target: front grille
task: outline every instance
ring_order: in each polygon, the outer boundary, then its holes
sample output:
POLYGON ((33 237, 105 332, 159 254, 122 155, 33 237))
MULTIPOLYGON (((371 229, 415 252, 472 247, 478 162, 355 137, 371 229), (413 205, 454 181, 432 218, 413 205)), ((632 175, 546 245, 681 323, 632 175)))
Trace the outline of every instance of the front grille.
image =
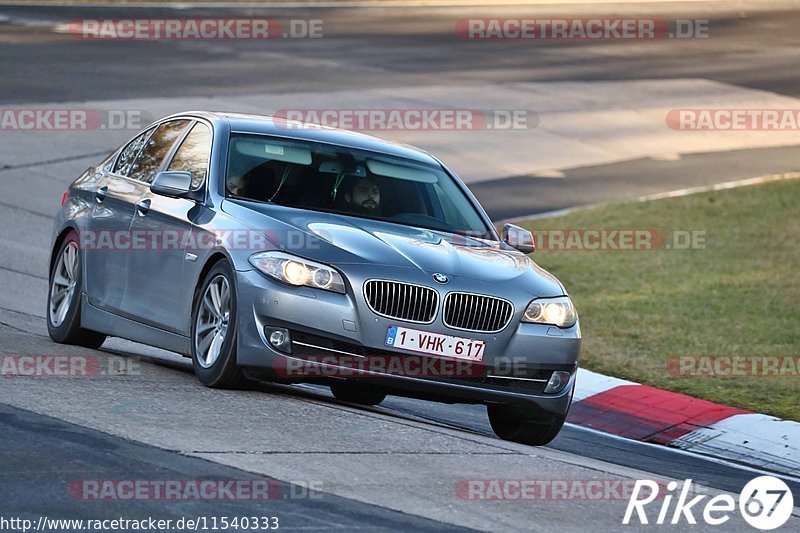
POLYGON ((429 323, 433 321, 436 315, 439 299, 438 292, 432 288, 393 281, 377 280, 370 280, 365 283, 364 292, 366 300, 371 310, 379 315, 411 322, 424 323, 429 323))
POLYGON ((513 305, 508 301, 493 297, 461 292, 450 292, 445 299, 444 312, 443 318, 445 325, 452 328, 478 332, 496 332, 505 328, 511 320, 513 313, 513 305))

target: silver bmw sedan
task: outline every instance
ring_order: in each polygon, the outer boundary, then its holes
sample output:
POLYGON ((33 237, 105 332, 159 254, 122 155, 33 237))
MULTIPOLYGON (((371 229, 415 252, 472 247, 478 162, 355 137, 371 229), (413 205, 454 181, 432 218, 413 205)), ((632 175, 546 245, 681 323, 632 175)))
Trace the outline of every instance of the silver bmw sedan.
POLYGON ((389 394, 453 403, 486 404, 491 427, 500 438, 535 445, 548 444, 560 431, 571 403, 581 339, 577 313, 562 283, 527 257, 535 249, 532 233, 507 223, 500 234, 465 185, 437 158, 421 150, 348 131, 263 116, 190 111, 155 122, 74 181, 65 194, 54 224, 47 308, 49 334, 55 342, 98 348, 108 336, 117 336, 191 356, 196 377, 208 387, 238 388, 248 380, 328 384, 338 400, 376 406, 389 394))

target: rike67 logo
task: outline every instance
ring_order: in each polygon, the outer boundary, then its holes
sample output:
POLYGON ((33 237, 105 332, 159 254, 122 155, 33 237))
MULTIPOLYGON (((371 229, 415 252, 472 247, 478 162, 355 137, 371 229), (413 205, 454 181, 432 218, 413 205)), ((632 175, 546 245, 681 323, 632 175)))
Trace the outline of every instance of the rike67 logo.
MULTIPOLYGON (((652 507, 649 517, 645 507, 658 499, 661 504, 654 522, 659 525, 668 524, 696 524, 699 516, 706 524, 717 526, 726 523, 737 508, 737 503, 733 496, 726 494, 717 495, 700 504, 708 495, 698 495, 690 500, 692 480, 688 479, 681 485, 675 480, 666 485, 666 495, 658 494, 663 485, 651 480, 637 480, 630 498, 622 523, 628 525, 635 514, 640 524, 649 524, 654 517, 652 513, 657 506, 652 507), (673 508, 672 501, 677 500, 673 508)), ((738 500, 738 511, 749 525, 760 530, 772 530, 784 525, 792 514, 794 503, 793 496, 788 486, 780 479, 770 476, 760 476, 747 483, 740 493, 738 500)))

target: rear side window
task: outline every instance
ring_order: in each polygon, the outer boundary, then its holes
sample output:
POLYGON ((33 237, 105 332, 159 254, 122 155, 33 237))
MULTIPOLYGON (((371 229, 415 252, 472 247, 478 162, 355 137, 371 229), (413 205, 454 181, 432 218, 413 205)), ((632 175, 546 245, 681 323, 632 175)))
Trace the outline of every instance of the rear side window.
POLYGON ((176 120, 165 123, 158 127, 142 149, 132 166, 129 177, 148 183, 152 182, 165 157, 166 157, 174 143, 179 139, 181 135, 190 122, 189 120, 176 120))
POLYGON ((97 169, 107 173, 112 172, 114 164, 116 159, 117 152, 112 152, 107 158, 97 165, 97 169))
POLYGON ((115 173, 124 176, 129 176, 130 171, 134 161, 144 145, 146 140, 153 131, 153 129, 150 129, 135 138, 126 146, 122 150, 114 166, 113 171, 115 173))
POLYGON ((207 176, 209 159, 211 148, 211 130, 206 124, 198 122, 184 140, 175 155, 170 165, 168 170, 173 171, 184 171, 192 173, 192 188, 197 189, 202 186, 207 176))

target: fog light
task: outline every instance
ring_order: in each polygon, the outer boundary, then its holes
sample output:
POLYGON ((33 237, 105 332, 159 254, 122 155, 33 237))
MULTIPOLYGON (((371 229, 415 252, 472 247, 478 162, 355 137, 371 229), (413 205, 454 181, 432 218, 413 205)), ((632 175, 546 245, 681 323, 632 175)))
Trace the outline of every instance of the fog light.
POLYGON ((271 333, 270 338, 270 343, 277 347, 282 345, 285 341, 285 332, 277 330, 271 333))
POLYGON ((570 373, 565 371, 554 371, 551 376, 544 390, 544 393, 557 393, 564 389, 568 383, 570 377, 570 373))
POLYGON ((291 338, 288 330, 281 328, 264 327, 264 333, 272 347, 284 353, 291 353, 291 338))

